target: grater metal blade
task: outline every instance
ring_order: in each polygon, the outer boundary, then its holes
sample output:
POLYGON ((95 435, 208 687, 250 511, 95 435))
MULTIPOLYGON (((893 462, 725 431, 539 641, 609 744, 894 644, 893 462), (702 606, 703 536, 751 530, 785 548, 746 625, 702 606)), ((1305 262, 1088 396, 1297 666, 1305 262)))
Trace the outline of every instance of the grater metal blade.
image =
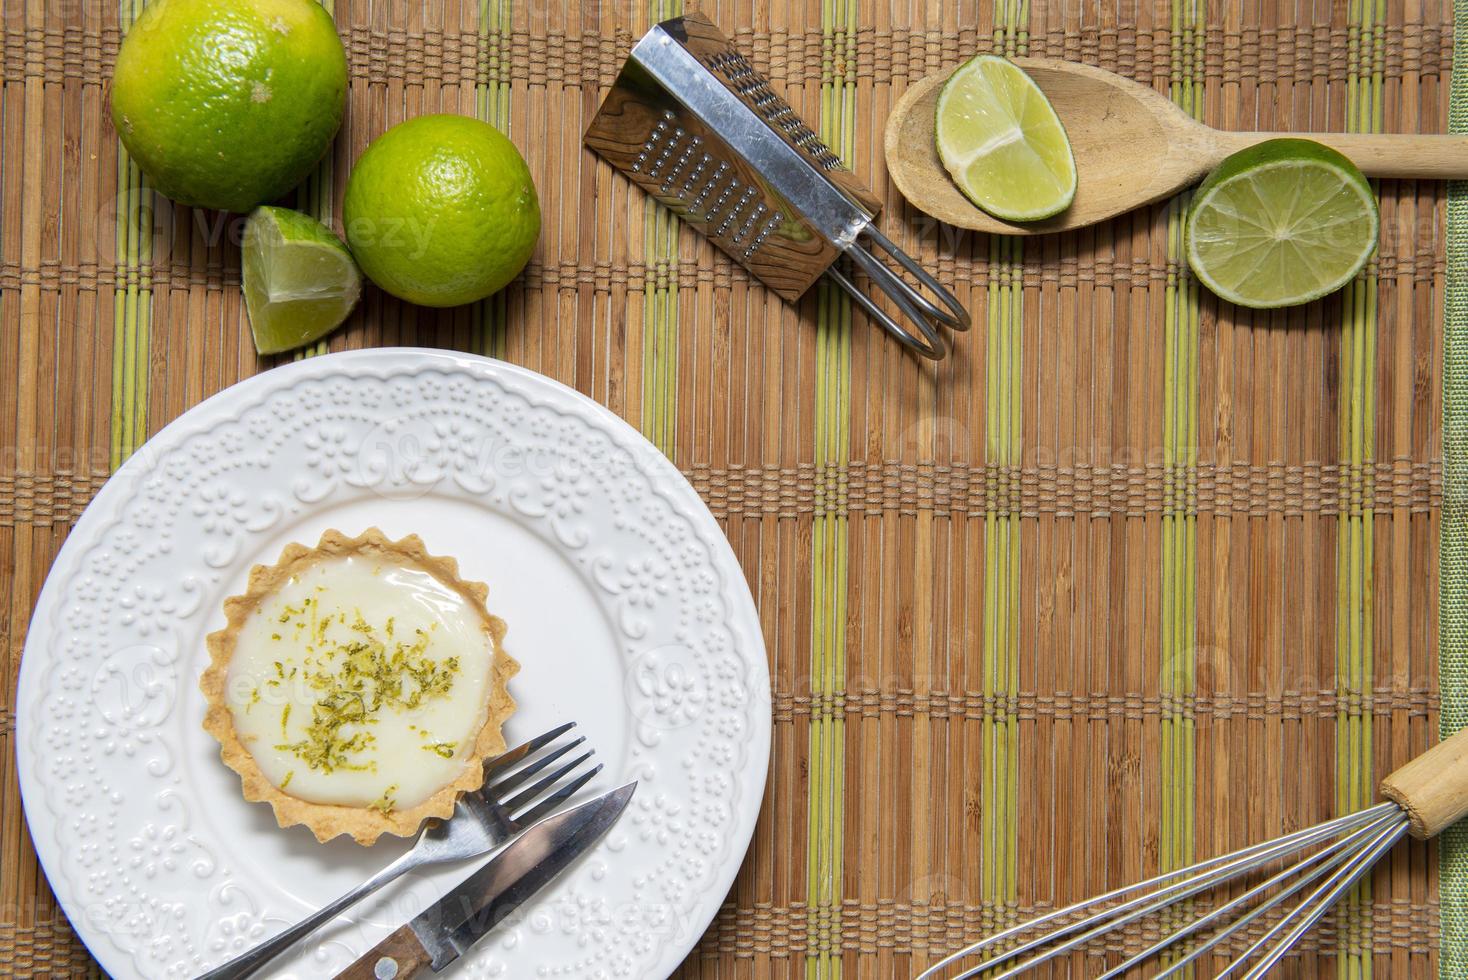
POLYGON ((708 238, 768 287, 787 300, 797 300, 821 275, 828 275, 899 341, 929 358, 942 358, 948 349, 939 328, 968 330, 970 317, 953 295, 874 227, 880 204, 708 18, 690 13, 655 25, 636 45, 586 133, 585 143, 708 238), (911 327, 893 318, 859 288, 837 262, 844 258, 867 274, 904 314, 911 327), (915 286, 878 257, 867 244, 876 246, 917 282, 915 286))

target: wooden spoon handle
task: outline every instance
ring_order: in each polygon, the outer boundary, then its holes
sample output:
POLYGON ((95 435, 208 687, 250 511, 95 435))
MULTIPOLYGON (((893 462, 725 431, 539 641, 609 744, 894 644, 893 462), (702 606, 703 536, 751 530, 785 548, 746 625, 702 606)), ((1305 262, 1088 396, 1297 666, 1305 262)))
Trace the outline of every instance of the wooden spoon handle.
POLYGON ((1434 836, 1468 814, 1468 728, 1464 728, 1394 771, 1380 784, 1383 795, 1401 805, 1411 819, 1410 830, 1414 837, 1425 838, 1434 836))
POLYGON ((1417 179, 1468 179, 1468 136, 1384 134, 1225 132, 1224 148, 1230 153, 1269 139, 1291 136, 1317 141, 1333 148, 1349 158, 1369 177, 1417 179))

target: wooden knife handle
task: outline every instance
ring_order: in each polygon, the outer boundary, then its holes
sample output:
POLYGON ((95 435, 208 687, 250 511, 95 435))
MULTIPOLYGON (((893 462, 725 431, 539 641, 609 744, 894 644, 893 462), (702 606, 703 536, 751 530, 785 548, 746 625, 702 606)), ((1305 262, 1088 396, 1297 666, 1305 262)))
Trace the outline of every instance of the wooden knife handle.
POLYGON ((408 925, 404 925, 391 934, 336 976, 335 980, 410 980, 430 972, 431 956, 424 948, 416 935, 408 925))
POLYGON ((1411 819, 1410 831, 1415 837, 1428 839, 1468 814, 1468 728, 1464 728, 1394 771, 1380 784, 1383 795, 1399 804, 1411 819))

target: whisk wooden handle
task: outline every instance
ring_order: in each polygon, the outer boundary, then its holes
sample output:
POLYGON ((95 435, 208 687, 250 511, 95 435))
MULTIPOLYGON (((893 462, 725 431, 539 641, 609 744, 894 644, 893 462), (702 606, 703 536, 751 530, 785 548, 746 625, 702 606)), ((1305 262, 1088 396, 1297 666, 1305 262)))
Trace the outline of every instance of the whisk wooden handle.
POLYGON ((1410 831, 1413 836, 1424 839, 1434 836, 1468 814, 1468 728, 1465 728, 1391 773, 1380 785, 1383 795, 1399 804, 1410 817, 1410 831))

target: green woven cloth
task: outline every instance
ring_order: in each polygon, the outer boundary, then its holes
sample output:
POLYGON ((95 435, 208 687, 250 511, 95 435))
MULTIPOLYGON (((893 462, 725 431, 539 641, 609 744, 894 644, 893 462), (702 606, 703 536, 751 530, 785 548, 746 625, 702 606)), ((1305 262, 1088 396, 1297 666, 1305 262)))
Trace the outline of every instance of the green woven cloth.
MULTIPOLYGON (((1468 182, 1453 182, 1448 191, 1443 397, 1444 490, 1440 530, 1440 644, 1441 734, 1446 737, 1468 724, 1468 182)), ((1440 975, 1446 980, 1468 977, 1468 824, 1461 823, 1442 835, 1440 883, 1441 914, 1440 975)), ((1454 54, 1448 128, 1454 133, 1468 133, 1468 0, 1455 0, 1454 54)))

